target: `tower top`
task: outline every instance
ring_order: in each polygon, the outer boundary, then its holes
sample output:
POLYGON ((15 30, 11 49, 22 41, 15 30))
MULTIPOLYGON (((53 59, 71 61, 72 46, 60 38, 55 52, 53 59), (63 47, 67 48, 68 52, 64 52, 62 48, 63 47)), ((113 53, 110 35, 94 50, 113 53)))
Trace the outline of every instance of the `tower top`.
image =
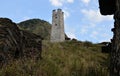
POLYGON ((54 13, 56 10, 53 10, 54 13))
POLYGON ((61 11, 63 10, 59 8, 59 9, 56 10, 61 11))
POLYGON ((55 9, 52 11, 55 12, 61 11, 63 10, 59 8, 60 9, 55 10, 57 9, 55 9))

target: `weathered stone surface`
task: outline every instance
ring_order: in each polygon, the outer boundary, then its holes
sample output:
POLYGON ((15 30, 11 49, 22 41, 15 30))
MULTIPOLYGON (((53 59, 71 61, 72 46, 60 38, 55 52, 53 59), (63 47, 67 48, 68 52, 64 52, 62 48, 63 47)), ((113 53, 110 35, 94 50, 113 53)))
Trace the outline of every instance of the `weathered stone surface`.
POLYGON ((114 34, 112 41, 112 49, 110 55, 111 60, 109 61, 111 62, 110 65, 110 76, 120 76, 120 11, 116 11, 115 15, 114 16, 115 21, 113 30, 112 30, 114 34))
POLYGON ((0 18, 0 62, 2 62, 10 60, 15 58, 28 57, 33 57, 31 58, 38 57, 36 58, 40 57, 39 58, 41 57, 42 45, 42 38, 38 35, 31 33, 27 31, 20 30, 15 23, 13 23, 10 19, 4 18, 0 18))
POLYGON ((61 42, 65 41, 65 37, 64 26, 64 14, 61 9, 56 9, 58 10, 53 10, 52 23, 51 36, 51 42, 61 42))
POLYGON ((110 60, 110 76, 120 76, 120 0, 110 0, 108 1, 109 0, 99 0, 99 2, 101 8, 100 9, 102 14, 105 15, 103 14, 107 15, 110 14, 114 14, 114 20, 115 20, 114 24, 114 28, 112 30, 114 35, 112 41, 111 39, 112 44, 111 45, 110 60), (101 4, 100 1, 101 1, 102 1, 101 4), (104 3, 106 1, 108 2, 104 3), (112 10, 107 10, 110 9, 112 10), (103 5, 105 6, 102 6, 103 5))

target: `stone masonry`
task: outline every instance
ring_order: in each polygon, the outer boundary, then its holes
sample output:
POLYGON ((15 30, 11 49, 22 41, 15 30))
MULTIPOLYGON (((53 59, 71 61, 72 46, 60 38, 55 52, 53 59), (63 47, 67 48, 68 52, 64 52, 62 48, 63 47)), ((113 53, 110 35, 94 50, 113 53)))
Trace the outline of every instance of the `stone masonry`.
POLYGON ((58 10, 53 10, 52 15, 52 23, 51 36, 51 42, 61 42, 65 41, 65 37, 64 28, 64 11, 63 13, 61 9, 56 9, 58 10))

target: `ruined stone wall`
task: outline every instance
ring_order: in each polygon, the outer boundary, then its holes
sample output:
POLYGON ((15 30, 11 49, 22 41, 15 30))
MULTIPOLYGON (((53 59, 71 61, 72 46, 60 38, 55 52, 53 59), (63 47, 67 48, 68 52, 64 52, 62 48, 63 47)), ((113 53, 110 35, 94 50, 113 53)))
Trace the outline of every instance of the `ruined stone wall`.
POLYGON ((64 14, 61 9, 56 9, 58 10, 53 10, 52 17, 52 23, 51 36, 51 42, 63 42, 65 39, 64 26, 64 14))

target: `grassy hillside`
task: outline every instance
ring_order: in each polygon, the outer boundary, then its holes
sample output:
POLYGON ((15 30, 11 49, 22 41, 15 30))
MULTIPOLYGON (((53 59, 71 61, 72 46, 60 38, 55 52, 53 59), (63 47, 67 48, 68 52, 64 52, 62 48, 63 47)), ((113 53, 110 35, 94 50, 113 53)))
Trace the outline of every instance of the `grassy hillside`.
POLYGON ((49 22, 39 19, 31 19, 29 20, 28 20, 18 23, 18 25, 21 29, 30 31, 31 32, 41 36, 43 38, 48 40, 50 37, 51 28, 51 24, 49 22))
POLYGON ((3 67, 0 71, 0 76, 109 76, 108 71, 108 63, 109 63, 108 59, 108 55, 106 54, 100 53, 101 49, 100 45, 89 43, 91 42, 83 42, 69 41, 61 43, 51 43, 47 41, 43 41, 43 50, 42 55, 43 59, 41 60, 36 61, 33 59, 20 59, 15 61, 11 61, 11 62, 4 66, 3 67))

